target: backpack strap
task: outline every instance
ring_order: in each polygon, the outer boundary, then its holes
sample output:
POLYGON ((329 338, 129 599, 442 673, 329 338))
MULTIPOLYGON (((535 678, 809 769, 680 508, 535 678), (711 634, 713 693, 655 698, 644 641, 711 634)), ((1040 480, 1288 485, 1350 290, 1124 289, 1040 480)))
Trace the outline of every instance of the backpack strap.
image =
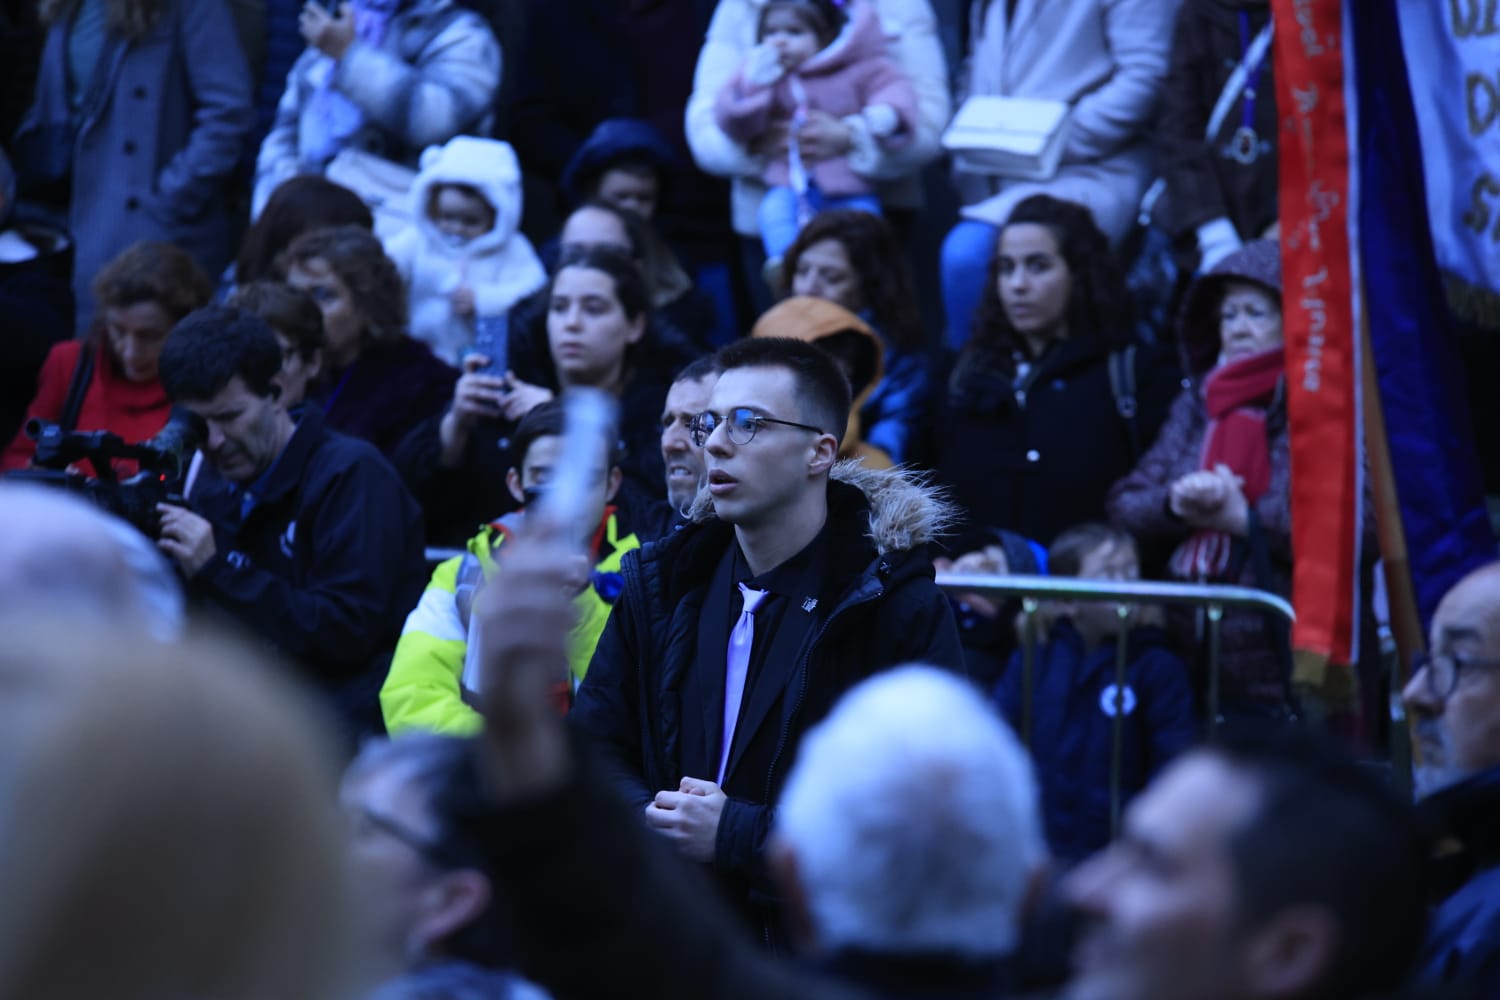
POLYGON ((57 422, 64 431, 72 431, 76 429, 82 405, 92 379, 95 350, 91 344, 86 342, 75 365, 65 399, 57 422))
POLYGON ((1110 384, 1117 411, 1126 424, 1131 446, 1132 462, 1139 458, 1142 450, 1137 415, 1138 408, 1136 396, 1135 369, 1136 345, 1132 344, 1110 353, 1108 361, 1110 384))

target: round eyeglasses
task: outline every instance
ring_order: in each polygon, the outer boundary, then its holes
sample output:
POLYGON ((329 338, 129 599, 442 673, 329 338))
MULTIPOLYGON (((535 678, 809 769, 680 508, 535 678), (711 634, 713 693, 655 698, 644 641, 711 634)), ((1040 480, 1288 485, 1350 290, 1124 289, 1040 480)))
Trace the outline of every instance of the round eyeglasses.
POLYGON ((825 433, 819 428, 809 425, 766 416, 746 407, 736 407, 723 416, 706 410, 695 418, 691 428, 692 439, 696 447, 703 447, 710 436, 720 424, 724 424, 729 441, 737 445, 746 445, 751 442, 762 425, 771 424, 787 426, 819 434, 825 433))
POLYGON ((1441 654, 1436 655, 1424 653, 1414 658, 1411 677, 1425 670, 1428 691, 1436 699, 1447 699, 1456 688, 1461 671, 1478 670, 1500 670, 1500 661, 1467 659, 1441 654))

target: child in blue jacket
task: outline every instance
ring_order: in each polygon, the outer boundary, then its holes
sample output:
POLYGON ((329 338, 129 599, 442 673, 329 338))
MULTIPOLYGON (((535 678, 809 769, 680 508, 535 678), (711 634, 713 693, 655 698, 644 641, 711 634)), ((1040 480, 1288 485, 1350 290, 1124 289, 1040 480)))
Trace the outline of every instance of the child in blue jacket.
MULTIPOLYGON (((1117 639, 1121 625, 1116 604, 1105 602, 1063 602, 1053 606, 1056 616, 1035 652, 1030 747, 1039 779, 1047 838, 1055 857, 1065 865, 1079 861, 1106 845, 1110 838, 1110 776, 1116 711, 1122 714, 1121 782, 1122 802, 1143 788, 1168 760, 1194 742, 1197 731, 1186 664, 1170 650, 1164 630, 1142 622, 1138 607, 1127 620, 1127 664, 1123 689, 1117 692, 1117 639)), ((1086 524, 1065 531, 1055 541, 1047 557, 1051 575, 1104 580, 1134 580, 1139 578, 1139 560, 1132 536, 1105 524, 1086 524)), ((999 709, 1020 733, 1023 719, 1023 650, 1015 652, 995 692, 999 709)))

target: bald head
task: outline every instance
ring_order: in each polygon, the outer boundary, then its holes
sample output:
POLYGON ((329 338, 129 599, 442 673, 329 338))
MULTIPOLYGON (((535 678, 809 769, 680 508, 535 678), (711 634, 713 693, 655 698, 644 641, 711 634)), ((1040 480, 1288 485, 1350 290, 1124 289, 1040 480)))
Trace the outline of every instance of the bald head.
POLYGON ((1474 640, 1481 642, 1496 655, 1500 655, 1500 560, 1478 568, 1460 580, 1443 598, 1433 619, 1432 647, 1436 650, 1442 643, 1474 640))
POLYGON ((1470 572, 1444 596, 1432 620, 1429 663, 1413 675, 1403 691, 1403 700, 1414 719, 1420 753, 1415 777, 1419 793, 1426 795, 1483 770, 1500 767, 1500 561, 1470 572))
POLYGON ((152 633, 165 638, 181 628, 182 593, 168 565, 147 539, 130 526, 84 500, 54 488, 31 484, 0 483, 0 562, 0 607, 15 610, 30 608, 143 624, 152 633))

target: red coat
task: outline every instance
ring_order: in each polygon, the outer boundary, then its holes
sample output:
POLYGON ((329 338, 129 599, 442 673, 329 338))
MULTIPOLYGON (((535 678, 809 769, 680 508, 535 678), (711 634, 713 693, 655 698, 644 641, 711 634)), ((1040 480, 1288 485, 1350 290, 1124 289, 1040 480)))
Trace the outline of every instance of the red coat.
MULTIPOLYGON (((170 405, 165 392, 158 381, 132 382, 117 373, 107 351, 101 346, 96 357, 91 380, 83 399, 75 430, 106 430, 131 443, 147 440, 163 428, 169 416, 170 405)), ((71 340, 54 345, 48 354, 38 378, 37 391, 27 410, 27 420, 35 417, 55 422, 61 414, 73 373, 86 341, 71 340)), ((28 467, 35 450, 35 442, 26 436, 23 428, 0 457, 0 472, 28 467)), ((123 475, 136 471, 135 462, 116 462, 116 471, 123 475)), ((80 469, 91 476, 95 472, 86 461, 80 469)))

